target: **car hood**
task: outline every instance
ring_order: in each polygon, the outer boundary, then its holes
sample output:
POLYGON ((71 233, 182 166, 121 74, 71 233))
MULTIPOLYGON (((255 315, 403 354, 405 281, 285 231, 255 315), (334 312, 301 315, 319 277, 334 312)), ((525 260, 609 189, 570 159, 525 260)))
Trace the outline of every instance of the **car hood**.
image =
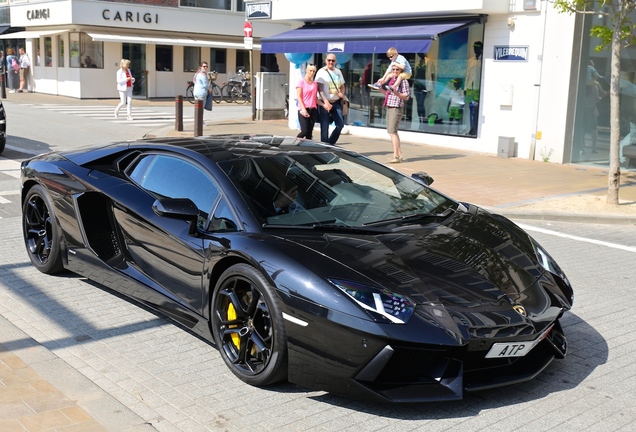
POLYGON ((567 295, 560 290, 552 275, 544 270, 538 261, 532 244, 527 234, 505 219, 480 210, 473 213, 459 211, 440 222, 402 227, 400 230, 372 235, 352 232, 331 232, 321 235, 286 235, 287 240, 309 249, 336 262, 327 263, 319 259, 311 261, 312 271, 332 279, 364 281, 369 285, 406 295, 419 305, 441 305, 463 315, 471 314, 471 325, 478 325, 476 321, 486 321, 483 325, 492 325, 492 313, 497 314, 497 321, 518 321, 519 315, 512 306, 522 305, 530 319, 552 322, 569 305, 567 295), (475 319, 475 313, 484 315, 475 319))

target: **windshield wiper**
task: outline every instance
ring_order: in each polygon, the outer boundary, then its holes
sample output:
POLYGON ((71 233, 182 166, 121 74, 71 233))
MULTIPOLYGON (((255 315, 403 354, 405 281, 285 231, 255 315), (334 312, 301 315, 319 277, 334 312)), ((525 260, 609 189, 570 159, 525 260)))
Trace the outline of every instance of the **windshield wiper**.
POLYGON ((450 207, 441 213, 417 213, 393 218, 370 222, 363 224, 363 226, 373 226, 384 225, 396 222, 400 222, 416 220, 421 219, 438 218, 443 219, 447 217, 455 211, 450 207))

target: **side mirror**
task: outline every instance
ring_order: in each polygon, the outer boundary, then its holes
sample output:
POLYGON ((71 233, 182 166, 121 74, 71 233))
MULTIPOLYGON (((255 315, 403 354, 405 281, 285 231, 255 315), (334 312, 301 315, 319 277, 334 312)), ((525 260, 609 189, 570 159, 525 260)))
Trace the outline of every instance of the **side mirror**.
POLYGON ((417 181, 426 185, 431 185, 434 181, 434 180, 431 176, 424 172, 420 171, 421 172, 416 172, 411 175, 411 177, 417 181))
POLYGON ((153 211, 160 216, 190 221, 198 219, 198 210, 195 204, 189 198, 179 198, 175 199, 171 198, 163 198, 155 201, 152 206, 153 211))
POLYGON ((152 206, 153 211, 159 216, 188 221, 189 222, 188 235, 194 235, 197 231, 198 210, 195 204, 189 198, 163 198, 155 201, 152 206))

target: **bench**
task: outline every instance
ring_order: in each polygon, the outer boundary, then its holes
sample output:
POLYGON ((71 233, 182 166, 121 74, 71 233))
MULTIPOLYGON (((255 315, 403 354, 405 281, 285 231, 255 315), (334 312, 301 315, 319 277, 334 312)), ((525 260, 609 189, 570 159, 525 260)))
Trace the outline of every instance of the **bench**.
POLYGON ((622 156, 627 159, 627 162, 626 167, 629 168, 633 167, 636 168, 636 144, 631 144, 623 147, 622 152, 622 156))

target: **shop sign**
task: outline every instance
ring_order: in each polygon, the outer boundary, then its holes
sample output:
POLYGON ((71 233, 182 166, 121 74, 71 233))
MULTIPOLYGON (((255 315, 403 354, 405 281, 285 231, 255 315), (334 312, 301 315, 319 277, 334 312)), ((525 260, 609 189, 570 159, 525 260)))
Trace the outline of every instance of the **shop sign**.
POLYGON ((47 9, 39 9, 31 10, 27 11, 27 18, 29 21, 39 19, 44 19, 46 20, 50 18, 50 11, 47 7, 47 9))
POLYGON ((494 46, 494 61, 528 61, 529 57, 529 46, 494 46))
POLYGON ((537 5, 536 0, 524 0, 523 2, 523 6, 524 10, 529 10, 536 11, 537 9, 537 5))
POLYGON ((266 2, 246 3, 245 8, 246 19, 271 19, 272 17, 271 10, 272 12, 272 4, 271 0, 266 2))
POLYGON ((104 9, 102 12, 102 19, 109 21, 135 22, 154 23, 158 23, 158 14, 134 12, 128 11, 121 12, 119 11, 114 11, 114 12, 109 9, 104 9))

